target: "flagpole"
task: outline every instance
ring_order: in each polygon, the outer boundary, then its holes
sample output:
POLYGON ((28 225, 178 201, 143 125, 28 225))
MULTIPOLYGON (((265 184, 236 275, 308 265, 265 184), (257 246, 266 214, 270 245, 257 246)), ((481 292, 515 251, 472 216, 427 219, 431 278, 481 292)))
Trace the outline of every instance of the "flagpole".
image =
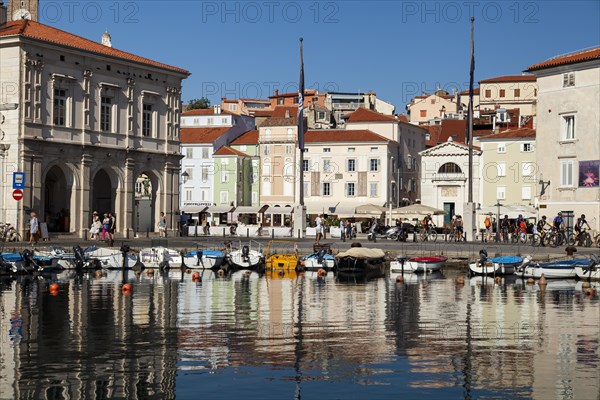
POLYGON ((473 204, 473 106, 474 84, 474 70, 475 66, 474 59, 474 17, 471 17, 471 32, 470 55, 471 55, 470 62, 470 73, 469 94, 468 117, 468 132, 467 134, 468 140, 468 202, 473 204))
POLYGON ((303 117, 304 95, 304 76, 303 53, 303 39, 301 36, 300 41, 300 73, 298 105, 298 135, 299 159, 300 174, 299 195, 299 205, 304 207, 304 171, 303 167, 304 155, 304 124, 303 117))

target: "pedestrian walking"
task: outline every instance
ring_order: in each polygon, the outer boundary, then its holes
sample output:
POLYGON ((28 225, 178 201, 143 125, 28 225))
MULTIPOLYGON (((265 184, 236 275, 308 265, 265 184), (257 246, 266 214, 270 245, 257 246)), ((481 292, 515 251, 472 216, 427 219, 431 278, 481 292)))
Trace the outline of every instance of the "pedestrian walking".
POLYGON ((167 235, 166 231, 167 223, 167 221, 164 212, 162 212, 161 211, 160 216, 158 223, 159 233, 159 237, 166 237, 167 235))
POLYGON ((38 239, 39 225, 39 221, 37 217, 35 212, 31 212, 31 217, 29 225, 30 225, 30 234, 29 243, 30 245, 37 244, 38 239))

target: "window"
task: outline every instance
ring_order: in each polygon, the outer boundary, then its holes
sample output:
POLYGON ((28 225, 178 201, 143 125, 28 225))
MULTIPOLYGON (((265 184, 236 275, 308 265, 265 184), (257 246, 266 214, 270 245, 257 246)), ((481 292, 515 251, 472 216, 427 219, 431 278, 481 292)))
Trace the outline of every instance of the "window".
POLYGON ((186 167, 184 170, 187 174, 188 175, 186 179, 186 181, 188 180, 192 180, 193 178, 193 167, 186 167))
POLYGON ((496 200, 504 200, 506 197, 506 187, 504 186, 497 186, 496 190, 497 190, 496 200))
POLYGON ((270 171, 270 160, 269 158, 265 158, 263 162, 263 169, 262 167, 263 176, 269 176, 271 172, 270 171))
POLYGON ((303 160, 303 172, 309 172, 309 160, 303 160))
POLYGON ((486 89, 485 92, 485 97, 487 98, 491 98, 491 91, 490 89, 486 89))
POLYGON ((252 192, 251 195, 251 199, 252 205, 254 205, 258 203, 258 193, 256 192, 252 192))
POLYGON ((428 141, 431 139, 430 134, 431 133, 426 133, 425 136, 425 140, 428 141))
POLYGON ((220 194, 220 203, 223 204, 227 204, 228 202, 228 195, 229 195, 228 191, 221 191, 220 194))
POLYGON ((458 174, 462 173, 462 171, 458 165, 454 163, 445 163, 439 168, 438 173, 443 174, 458 174))
POLYGON ((294 130, 290 128, 288 128, 287 131, 287 140, 294 140, 294 130))
POLYGON ((328 173, 330 172, 331 166, 331 160, 325 159, 327 160, 323 160, 323 172, 328 173))
POLYGON ((152 132, 152 105, 148 104, 143 104, 142 125, 142 136, 147 137, 151 136, 152 132))
POLYGON ((191 201, 192 199, 192 190, 190 189, 186 189, 185 192, 185 200, 187 201, 191 201))
POLYGON ((564 116, 563 119, 563 140, 574 140, 575 138, 575 117, 574 115, 570 115, 568 116, 564 116))
POLYGON ((188 159, 192 159, 193 157, 193 148, 186 148, 186 158, 188 159))
POLYGON ((560 185, 563 187, 573 187, 573 160, 563 160, 560 164, 561 169, 560 172, 560 185))
POLYGON ((325 182, 323 183, 322 184, 322 195, 325 196, 331 196, 331 183, 329 182, 325 182))
POLYGON ((354 147, 350 147, 349 149, 348 147, 348 152, 355 152, 355 148, 354 147))
POLYGON ((497 169, 498 177, 505 177, 506 175, 506 163, 504 162, 499 162, 497 165, 497 169))
POLYGON ((372 197, 377 197, 378 195, 378 183, 376 182, 371 182, 370 185, 369 196, 372 197))
POLYGON ((533 162, 523 162, 522 165, 522 176, 532 176, 534 172, 534 166, 533 162))
POLYGON ((498 143, 497 146, 497 153, 505 153, 506 151, 506 147, 505 143, 498 143))
POLYGON ((563 87, 571 87, 575 86, 575 79, 574 72, 570 72, 572 73, 567 73, 563 74, 563 87))
POLYGON ((204 201, 206 200, 207 194, 206 196, 206 192, 205 190, 201 190, 201 200, 204 201))
POLYGON ((318 112, 318 119, 320 120, 324 120, 325 118, 325 112, 318 112))
POLYGON ((347 162, 347 172, 355 172, 356 170, 356 160, 354 159, 348 159, 347 162))
POLYGON ((371 172, 375 172, 379 171, 379 167, 380 161, 379 159, 370 159, 370 170, 371 172))
POLYGON ((109 97, 101 96, 100 119, 100 127, 101 131, 107 132, 112 131, 112 99, 109 97))
POLYGON ((531 143, 523 143, 521 147, 521 151, 524 152, 532 152, 533 150, 533 144, 531 143))
POLYGON ((67 91, 63 89, 54 89, 54 102, 53 119, 54 125, 61 126, 66 126, 66 113, 67 95, 67 91))
POLYGON ((271 185, 270 178, 263 178, 263 182, 262 193, 266 196, 270 196, 271 194, 271 185))
POLYGON ((514 97, 520 97, 520 89, 514 89, 514 97))
POLYGON ((226 118, 222 118, 221 120, 221 124, 226 125, 228 123, 228 119, 226 118))
POLYGON ((427 110, 420 110, 420 117, 425 118, 427 115, 427 110))
POLYGON ((222 171, 221 172, 221 183, 228 183, 229 181, 229 175, 228 171, 224 170, 222 171))
POLYGON ((417 181, 414 179, 410 179, 410 191, 413 192, 417 192, 417 181))
POLYGON ((214 119, 210 117, 208 118, 207 119, 207 125, 213 125, 213 123, 214 119))
POLYGON ((292 154, 292 146, 290 145, 286 145, 285 148, 285 154, 292 154))
POLYGON ((407 169, 411 170, 413 166, 413 159, 411 155, 408 155, 407 158, 407 169))
POLYGON ((525 200, 530 200, 531 198, 531 187, 529 186, 523 186, 522 189, 522 199, 525 200))
POLYGON ((278 105, 282 105, 284 104, 284 100, 283 98, 279 98, 278 100, 277 98, 277 103, 278 105))
POLYGON ((205 159, 209 158, 209 153, 208 151, 209 149, 205 147, 203 148, 202 149, 202 158, 205 159))
POLYGON ((346 188, 345 193, 346 191, 346 197, 354 197, 355 195, 355 183, 346 183, 346 188))
POLYGON ((206 182, 208 181, 209 167, 210 166, 204 165, 201 168, 201 176, 202 182, 206 182))
POLYGON ((270 145, 263 145, 263 155, 270 155, 270 145))
POLYGON ((370 150, 372 152, 376 152, 378 151, 378 147, 371 147, 370 150))
POLYGON ((235 104, 229 104, 229 106, 228 106, 230 111, 236 111, 237 105, 235 104))
POLYGON ((305 197, 310 197, 310 182, 303 181, 303 193, 305 197))
POLYGON ((325 153, 329 153, 331 152, 331 148, 323 148, 323 152, 325 153))
POLYGON ((500 89, 499 92, 499 97, 503 98, 504 96, 505 98, 505 89, 500 89))

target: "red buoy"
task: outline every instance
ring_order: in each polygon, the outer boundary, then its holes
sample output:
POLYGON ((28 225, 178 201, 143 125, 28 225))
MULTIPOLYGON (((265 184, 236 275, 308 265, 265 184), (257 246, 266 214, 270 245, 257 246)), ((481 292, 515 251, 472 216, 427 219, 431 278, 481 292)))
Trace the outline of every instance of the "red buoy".
POLYGON ((131 284, 127 283, 124 283, 122 287, 122 291, 124 294, 128 294, 132 291, 132 287, 131 284))

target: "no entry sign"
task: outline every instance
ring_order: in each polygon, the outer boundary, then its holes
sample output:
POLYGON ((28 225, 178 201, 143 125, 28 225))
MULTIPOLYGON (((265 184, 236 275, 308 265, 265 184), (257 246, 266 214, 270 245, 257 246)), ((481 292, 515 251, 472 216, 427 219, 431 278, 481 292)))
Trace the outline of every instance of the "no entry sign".
POLYGON ((18 201, 22 200, 23 196, 23 191, 19 189, 17 189, 13 191, 13 198, 17 201, 18 201))

